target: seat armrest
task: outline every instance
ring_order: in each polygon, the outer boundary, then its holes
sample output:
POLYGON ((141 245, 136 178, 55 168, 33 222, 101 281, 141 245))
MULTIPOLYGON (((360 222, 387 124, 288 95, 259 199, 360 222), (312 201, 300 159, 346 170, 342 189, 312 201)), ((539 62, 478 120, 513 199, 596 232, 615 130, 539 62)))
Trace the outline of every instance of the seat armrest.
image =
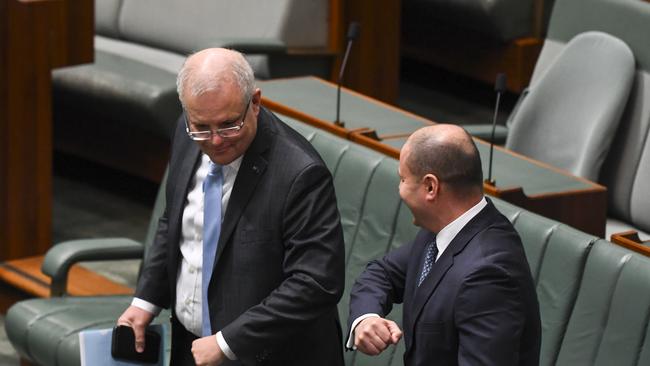
POLYGON ((99 238, 97 239, 90 239, 66 241, 58 244, 49 249, 45 256, 41 269, 43 273, 51 277, 51 296, 60 296, 64 295, 67 287, 67 281, 68 273, 72 265, 81 261, 132 259, 143 258, 144 248, 143 244, 128 238, 99 238))
POLYGON ((285 54, 287 51, 287 45, 282 41, 277 39, 259 38, 223 38, 214 41, 211 45, 213 47, 219 47, 230 48, 246 54, 285 54))

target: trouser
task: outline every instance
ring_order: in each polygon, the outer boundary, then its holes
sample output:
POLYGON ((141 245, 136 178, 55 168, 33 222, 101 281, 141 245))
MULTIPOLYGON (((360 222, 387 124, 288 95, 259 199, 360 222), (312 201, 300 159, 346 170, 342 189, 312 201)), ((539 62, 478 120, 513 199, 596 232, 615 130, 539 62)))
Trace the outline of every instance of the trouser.
POLYGON ((190 332, 177 320, 175 316, 172 316, 171 323, 172 332, 171 335, 171 346, 170 365, 176 366, 195 365, 193 356, 191 352, 192 342, 198 338, 197 336, 190 332))

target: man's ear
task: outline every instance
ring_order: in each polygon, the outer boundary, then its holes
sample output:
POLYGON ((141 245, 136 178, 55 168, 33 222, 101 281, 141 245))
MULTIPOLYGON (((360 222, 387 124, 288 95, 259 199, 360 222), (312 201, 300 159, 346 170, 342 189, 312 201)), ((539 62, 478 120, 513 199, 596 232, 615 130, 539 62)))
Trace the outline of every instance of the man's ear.
POLYGON ((259 111, 259 110, 261 103, 261 90, 260 88, 256 88, 251 97, 252 107, 253 108, 256 116, 259 111))
POLYGON ((423 179, 423 183, 427 192, 427 200, 431 200, 436 198, 438 194, 440 186, 440 183, 437 177, 433 174, 426 174, 423 179))

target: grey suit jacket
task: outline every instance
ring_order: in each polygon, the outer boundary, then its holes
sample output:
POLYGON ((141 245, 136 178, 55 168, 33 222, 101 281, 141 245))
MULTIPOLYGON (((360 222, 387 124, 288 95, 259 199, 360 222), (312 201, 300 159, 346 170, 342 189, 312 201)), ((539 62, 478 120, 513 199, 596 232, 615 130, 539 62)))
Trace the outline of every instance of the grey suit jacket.
MULTIPOLYGON (((243 158, 224 218, 209 290, 209 307, 213 332, 220 331, 240 361, 232 364, 307 365, 343 365, 341 332, 336 306, 344 288, 344 247, 342 231, 330 172, 309 142, 265 109, 261 107, 256 136, 243 158)), ((181 219, 190 183, 198 164, 200 153, 197 145, 186 136, 183 123, 179 123, 173 143, 167 187, 167 206, 159 225, 156 239, 148 255, 139 280, 136 296, 163 307, 174 305, 175 284, 180 254, 181 219)))
POLYGON ((533 281, 520 238, 508 220, 497 210, 488 198, 488 204, 459 232, 433 266, 429 274, 420 287, 416 286, 422 267, 425 247, 436 235, 426 230, 420 231, 414 241, 392 251, 383 258, 370 263, 352 288, 350 307, 350 322, 365 313, 376 313, 383 316, 389 313, 394 303, 403 303, 403 327, 405 346, 404 365, 491 365, 498 366, 515 365, 538 366, 541 337, 539 307, 533 281))

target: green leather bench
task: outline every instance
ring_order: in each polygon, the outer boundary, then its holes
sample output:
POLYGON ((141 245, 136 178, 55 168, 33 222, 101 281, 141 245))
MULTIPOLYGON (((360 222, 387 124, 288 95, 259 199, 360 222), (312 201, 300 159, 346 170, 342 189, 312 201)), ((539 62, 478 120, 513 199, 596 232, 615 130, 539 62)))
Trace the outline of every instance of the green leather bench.
POLYGON ((94 63, 56 69, 52 75, 53 96, 54 142, 57 149, 155 181, 159 180, 165 167, 170 139, 176 120, 182 111, 176 91, 176 76, 187 55, 207 47, 227 47, 245 52, 258 78, 313 74, 328 77, 334 53, 328 42, 332 34, 329 29, 330 0, 275 0, 217 1, 207 0, 95 0, 94 63))
MULTIPOLYGON (((506 203, 497 199, 493 199, 498 208, 512 221, 522 237, 536 285, 541 309, 543 331, 541 365, 650 365, 650 259, 643 256, 506 203)), ((344 329, 348 316, 349 289, 368 261, 411 239, 418 229, 412 225, 410 212, 399 198, 396 160, 304 124, 283 118, 311 141, 333 173, 346 244, 346 290, 338 308, 344 329)), ((79 365, 78 332, 83 329, 111 327, 130 300, 130 297, 110 297, 32 299, 15 304, 7 313, 6 330, 9 338, 22 357, 43 365, 79 365)), ((58 280, 64 278, 57 267, 66 266, 76 260, 108 257, 101 250, 101 242, 94 240, 56 245, 48 254, 44 269, 58 280), (86 247, 85 255, 73 254, 71 246, 86 247)), ((377 357, 372 358, 356 352, 345 352, 346 365, 402 366, 403 342, 377 357)), ((159 195, 145 245, 152 240, 152 229, 164 203, 159 195)), ((123 242, 122 252, 129 252, 125 247, 132 248, 131 257, 143 251, 139 244, 123 242)), ((390 316, 401 322, 401 307, 397 306, 390 316)), ((158 317, 156 321, 167 322, 167 313, 158 317)), ((109 242, 118 247, 120 240, 109 242)))

